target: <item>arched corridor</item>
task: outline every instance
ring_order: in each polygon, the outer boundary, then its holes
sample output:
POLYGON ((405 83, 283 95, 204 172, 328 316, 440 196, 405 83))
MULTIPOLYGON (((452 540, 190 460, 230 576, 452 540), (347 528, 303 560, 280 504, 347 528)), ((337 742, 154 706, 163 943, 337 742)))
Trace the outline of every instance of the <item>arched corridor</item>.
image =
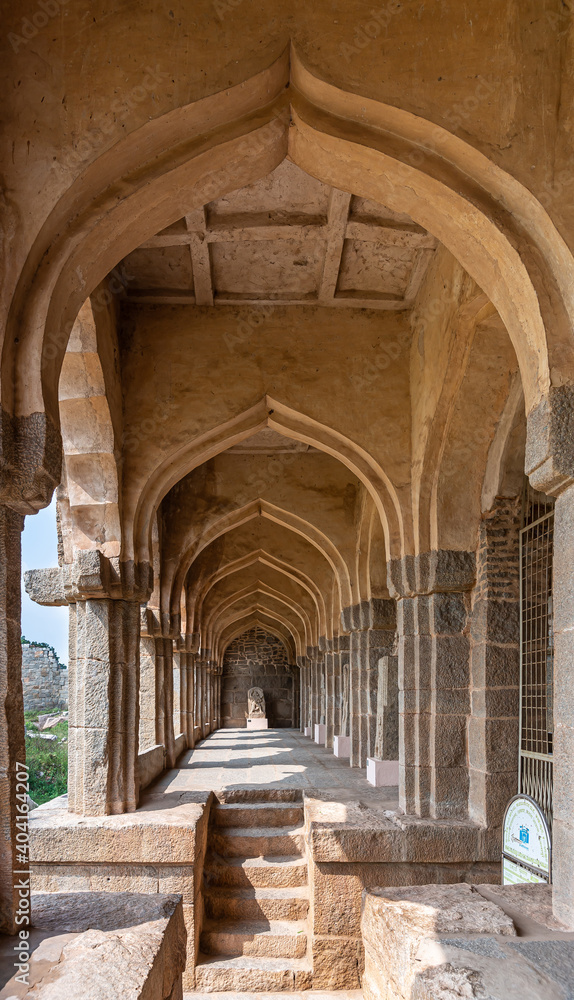
POLYGON ((1 583, 4 645, 3 790, 8 816, 3 829, 2 915, 6 933, 17 931, 19 896, 14 886, 25 735, 20 676, 19 539, 23 518, 58 498, 58 564, 25 573, 26 592, 40 605, 70 608, 68 795, 33 810, 29 858, 19 862, 41 896, 96 892, 170 897, 173 951, 160 1000, 217 992, 365 991, 367 1000, 440 996, 429 966, 411 983, 412 957, 390 961, 413 931, 399 901, 440 912, 454 935, 452 908, 469 906, 463 933, 519 934, 500 874, 506 810, 517 792, 532 801, 553 840, 546 869, 533 868, 532 920, 574 935, 571 683, 574 360, 572 222, 567 198, 548 197, 549 145, 567 165, 569 137, 558 99, 543 99, 526 84, 538 73, 567 89, 565 63, 547 23, 536 31, 526 11, 504 14, 478 3, 479 42, 456 5, 441 4, 446 36, 414 4, 390 4, 355 63, 348 40, 359 35, 364 12, 323 2, 307 13, 295 3, 260 30, 236 4, 200 2, 192 30, 189 3, 177 12, 143 11, 137 26, 120 10, 82 25, 70 7, 21 57, 87 32, 88 87, 76 66, 70 99, 55 86, 51 107, 71 101, 69 127, 50 110, 37 141, 42 198, 8 162, 11 259, 6 269, 2 381, 1 583), (149 64, 127 93, 122 37, 144 45, 149 64), (78 131, 87 108, 96 123, 84 159, 77 157, 78 131), (540 29, 558 68, 552 74, 531 48, 540 29), (110 81, 92 56, 110 38, 110 81))

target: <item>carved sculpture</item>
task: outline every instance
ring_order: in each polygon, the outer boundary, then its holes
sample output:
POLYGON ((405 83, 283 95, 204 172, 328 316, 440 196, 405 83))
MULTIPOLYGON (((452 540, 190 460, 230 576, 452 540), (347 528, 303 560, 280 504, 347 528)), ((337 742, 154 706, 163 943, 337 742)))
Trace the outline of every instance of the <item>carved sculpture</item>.
POLYGON ((349 718, 349 663, 344 663, 342 670, 342 692, 341 715, 341 730, 340 734, 343 736, 348 736, 349 718))
POLYGON ((253 687, 248 690, 248 707, 247 718, 266 718, 265 699, 263 691, 260 687, 253 687))

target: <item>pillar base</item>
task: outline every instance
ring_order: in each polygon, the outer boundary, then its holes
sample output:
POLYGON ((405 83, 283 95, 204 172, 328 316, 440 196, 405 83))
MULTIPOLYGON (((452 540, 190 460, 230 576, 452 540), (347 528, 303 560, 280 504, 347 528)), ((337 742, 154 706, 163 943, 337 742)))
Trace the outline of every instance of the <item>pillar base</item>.
POLYGON ((268 729, 268 719, 264 718, 254 718, 252 719, 247 719, 246 724, 246 728, 249 730, 264 730, 268 729))
POLYGON ((399 761, 384 761, 373 758, 367 758, 367 779, 370 784, 376 787, 385 787, 398 785, 399 781, 399 761))
POLYGON ((310 727, 305 727, 304 730, 304 735, 307 737, 311 738, 312 734, 312 728, 310 727))
POLYGON ((344 758, 350 758, 350 736, 334 735, 334 745, 333 749, 335 757, 344 758))
POLYGON ((325 745, 325 740, 326 726, 323 724, 315 724, 314 729, 314 742, 320 745, 325 745))

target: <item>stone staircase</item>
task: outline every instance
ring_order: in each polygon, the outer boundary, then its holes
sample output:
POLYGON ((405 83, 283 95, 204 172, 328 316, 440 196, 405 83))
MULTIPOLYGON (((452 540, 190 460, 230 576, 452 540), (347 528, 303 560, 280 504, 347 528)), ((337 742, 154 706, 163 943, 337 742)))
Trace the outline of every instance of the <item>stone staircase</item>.
POLYGON ((304 842, 302 795, 295 791, 275 792, 273 800, 226 801, 213 806, 204 876, 205 915, 200 942, 200 953, 196 970, 196 993, 189 995, 196 998, 203 993, 267 993, 309 990, 312 986, 312 966, 310 958, 307 920, 309 908, 308 876, 304 842))

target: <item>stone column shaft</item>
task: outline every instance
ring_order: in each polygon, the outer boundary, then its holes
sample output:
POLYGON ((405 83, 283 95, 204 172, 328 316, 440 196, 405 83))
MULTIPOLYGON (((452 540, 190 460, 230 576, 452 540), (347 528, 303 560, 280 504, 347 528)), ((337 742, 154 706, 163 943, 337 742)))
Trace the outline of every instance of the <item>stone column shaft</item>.
POLYGON ((469 817, 489 829, 489 835, 496 844, 500 841, 502 820, 507 803, 517 790, 519 686, 519 550, 520 502, 511 500, 502 502, 482 518, 477 557, 477 584, 472 594, 471 641, 471 713, 469 721, 469 817))
POLYGON ((136 810, 137 802, 137 745, 139 722, 139 636, 140 614, 138 603, 122 600, 103 598, 76 601, 70 637, 71 652, 69 668, 70 735, 69 740, 69 811, 90 815, 104 815, 136 810))
POLYGON ((20 614, 21 590, 21 535, 24 517, 5 507, 0 507, 0 788, 1 814, 0 865, 0 929, 8 934, 16 931, 15 919, 19 900, 18 891, 14 888, 16 880, 27 878, 28 863, 19 861, 16 841, 18 806, 24 804, 18 798, 16 775, 25 771, 16 769, 18 763, 25 764, 25 738, 21 666, 22 655, 20 614), (15 870, 25 872, 16 878, 12 875, 15 870))
POLYGON ((399 646, 399 806, 407 813, 424 817, 465 819, 468 815, 468 791, 469 787, 467 721, 470 709, 470 692, 469 581, 474 579, 474 557, 461 560, 465 590, 427 593, 398 600, 399 646))
POLYGON ((194 720, 195 708, 195 683, 194 654, 190 652, 186 652, 186 659, 187 682, 186 687, 187 700, 186 709, 186 727, 188 748, 192 749, 195 744, 194 720))
POLYGON ((150 636, 141 636, 140 641, 140 709, 139 732, 139 752, 149 749, 163 740, 158 740, 158 712, 159 708, 157 695, 156 678, 156 662, 155 639, 150 636))
POLYGON ((553 844, 552 874, 553 888, 553 908, 555 915, 569 927, 574 928, 574 782, 574 484, 556 498, 554 533, 553 576, 554 636, 554 737, 553 844))

